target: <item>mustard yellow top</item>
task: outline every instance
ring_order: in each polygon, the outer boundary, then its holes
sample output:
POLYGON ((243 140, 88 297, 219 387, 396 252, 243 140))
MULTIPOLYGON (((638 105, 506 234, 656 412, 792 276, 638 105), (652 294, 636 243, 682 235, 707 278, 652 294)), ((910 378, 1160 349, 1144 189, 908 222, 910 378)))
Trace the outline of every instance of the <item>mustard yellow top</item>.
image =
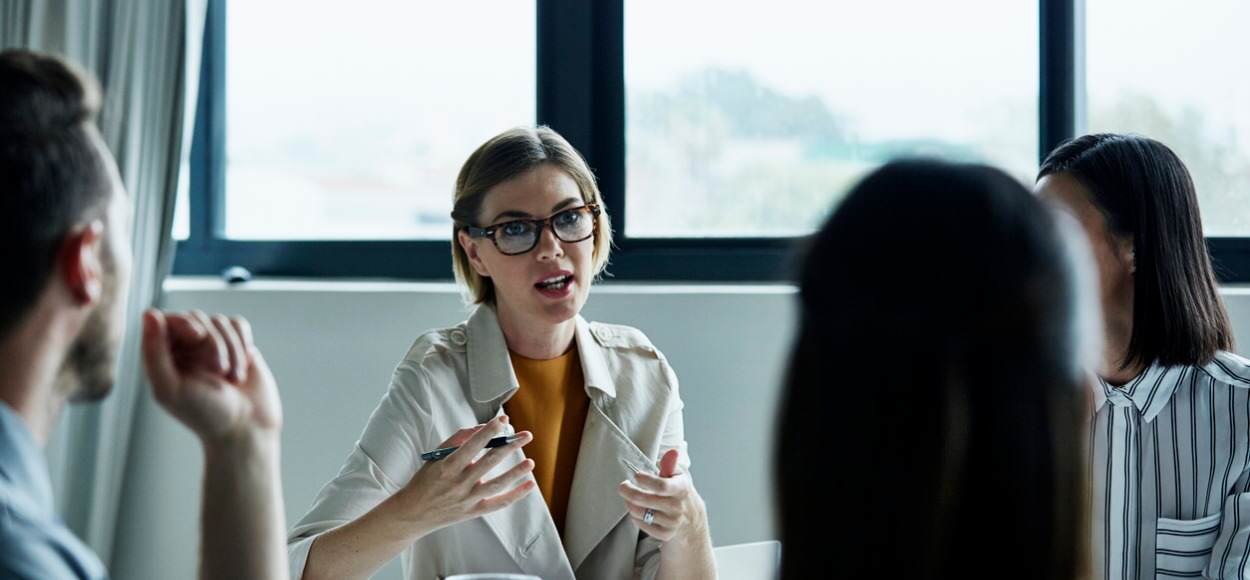
POLYGON ((526 455, 535 462, 533 474, 558 530, 563 533, 571 487, 575 471, 583 428, 588 410, 589 400, 584 387, 584 378, 577 349, 573 349, 556 359, 542 360, 529 359, 510 352, 510 357, 520 388, 503 407, 516 431, 528 430, 533 433, 533 441, 524 448, 526 455))

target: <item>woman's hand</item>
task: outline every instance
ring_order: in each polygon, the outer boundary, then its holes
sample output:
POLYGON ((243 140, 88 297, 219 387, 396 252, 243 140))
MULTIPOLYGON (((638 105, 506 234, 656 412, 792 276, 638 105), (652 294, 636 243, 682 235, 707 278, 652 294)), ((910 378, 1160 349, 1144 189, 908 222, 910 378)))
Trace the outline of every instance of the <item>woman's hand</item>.
POLYGON ((439 448, 460 447, 442 460, 426 463, 419 469, 406 486, 396 494, 408 518, 420 523, 420 527, 427 533, 507 507, 524 497, 535 489, 536 483, 527 477, 534 467, 534 460, 527 458, 496 477, 486 480, 485 476, 514 452, 533 440, 530 432, 518 432, 518 439, 510 444, 481 453, 489 441, 503 432, 508 417, 502 416, 483 425, 462 429, 441 444, 439 448))
POLYGON ((707 517, 705 504, 695 489, 690 474, 677 472, 678 450, 670 450, 661 458, 659 477, 639 471, 635 477, 637 483, 626 481, 620 484, 618 491, 624 499, 631 518, 638 527, 649 535, 663 542, 667 543, 675 539, 686 544, 694 544, 707 541, 708 533, 707 517), (649 510, 652 517, 646 516, 649 510))

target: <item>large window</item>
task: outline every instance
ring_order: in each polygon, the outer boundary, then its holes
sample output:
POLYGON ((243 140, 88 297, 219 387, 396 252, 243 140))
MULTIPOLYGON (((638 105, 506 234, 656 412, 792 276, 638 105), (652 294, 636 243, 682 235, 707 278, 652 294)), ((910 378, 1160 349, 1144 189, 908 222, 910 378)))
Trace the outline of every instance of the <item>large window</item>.
POLYGON ((489 136, 518 124, 546 123, 566 136, 595 169, 617 232, 610 272, 618 280, 773 281, 790 278, 794 243, 817 228, 835 202, 865 173, 895 156, 924 155, 994 164, 1030 183, 1041 156, 1062 140, 1088 130, 1134 131, 1156 137, 1175 148, 1195 174, 1211 245, 1224 281, 1250 281, 1250 160, 1250 82, 1235 72, 1250 64, 1250 45, 1236 24, 1250 20, 1250 6, 1238 0, 1200 0, 1181 6, 1159 0, 974 0, 826 3, 786 0, 752 5, 720 2, 481 0, 437 4, 374 0, 353 3, 210 0, 187 212, 180 213, 176 274, 213 274, 239 264, 259 275, 450 279, 448 215, 456 171, 473 148, 489 136))
POLYGON ((226 21, 226 116, 225 235, 237 239, 445 239, 449 236, 452 189, 459 164, 483 141, 503 128, 535 122, 535 4, 521 0, 477 0, 433 3, 386 0, 329 1, 267 0, 259 2, 231 2, 226 21))
POLYGON ((1250 35, 1245 34, 1245 25, 1250 22, 1250 3, 1243 0, 1191 0, 1182 4, 1167 0, 1098 0, 1087 3, 1088 130, 1095 132, 1135 132, 1157 139, 1173 148, 1191 171, 1197 190, 1207 236, 1250 236, 1250 74, 1250 35))
POLYGON ((625 67, 628 105, 626 206, 630 236, 800 236, 815 230, 835 200, 866 172, 891 158, 903 155, 936 155, 951 159, 991 162, 1027 179, 1037 166, 1038 10, 1031 2, 992 0, 949 0, 941 3, 906 0, 842 3, 778 0, 760 5, 703 0, 683 2, 625 2, 625 67))

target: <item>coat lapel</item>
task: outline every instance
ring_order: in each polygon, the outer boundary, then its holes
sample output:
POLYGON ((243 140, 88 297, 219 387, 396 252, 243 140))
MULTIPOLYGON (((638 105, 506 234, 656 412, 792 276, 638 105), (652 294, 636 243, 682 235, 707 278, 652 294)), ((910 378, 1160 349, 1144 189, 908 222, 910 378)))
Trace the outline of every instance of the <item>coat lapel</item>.
MULTIPOLYGON (((573 580, 573 570, 564 551, 559 535, 541 494, 536 490, 509 507, 483 516, 483 520, 496 536, 522 571, 549 580, 573 580)), ((511 364, 507 348, 493 308, 484 304, 470 317, 468 325, 467 355, 470 393, 475 405, 485 411, 478 418, 485 419, 503 414, 503 405, 519 388, 511 364)), ((518 450, 485 477, 490 478, 499 475, 525 458, 523 450, 518 450)))
POLYGON ((591 402, 584 427, 570 495, 564 540, 564 546, 573 569, 577 569, 587 557, 627 515, 625 505, 617 490, 619 484, 640 470, 656 473, 653 462, 628 436, 620 427, 620 418, 613 415, 611 402, 617 392, 607 367, 602 348, 592 335, 586 322, 578 317, 577 341, 587 389, 591 402))
MULTIPOLYGON (((540 493, 534 492, 506 509, 485 515, 483 519, 522 570, 549 580, 574 578, 574 571, 628 514, 616 487, 637 471, 658 472, 653 462, 620 427, 621 418, 614 416, 616 389, 601 347, 590 330, 589 323, 579 316, 576 321, 576 340, 590 403, 583 431, 570 497, 563 543, 540 493)), ((496 417, 503 413, 502 406, 519 388, 497 317, 492 307, 483 304, 468 320, 467 353, 470 397, 481 410, 480 418, 496 417)), ((505 461, 487 477, 493 477, 525 458, 523 451, 518 450, 512 458, 505 461)))
MULTIPOLYGON (((573 570, 560 540, 560 536, 540 492, 535 490, 508 508, 484 515, 483 519, 507 549, 510 555, 522 571, 545 579, 561 580, 574 578, 573 570)), ((525 459, 524 451, 518 450, 489 474, 487 478, 498 476, 512 466, 525 459)))

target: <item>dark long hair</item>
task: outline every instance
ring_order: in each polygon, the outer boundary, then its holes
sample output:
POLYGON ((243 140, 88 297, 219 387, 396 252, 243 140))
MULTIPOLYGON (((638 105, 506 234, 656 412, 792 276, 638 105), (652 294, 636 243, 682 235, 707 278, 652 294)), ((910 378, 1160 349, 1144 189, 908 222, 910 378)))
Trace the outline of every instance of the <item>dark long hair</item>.
POLYGON ((801 321, 790 364, 778 428, 777 474, 784 578, 964 578, 980 570, 1015 579, 1075 578, 1087 563, 1085 453, 1088 395, 1075 340, 1078 305, 1073 263, 1051 213, 1010 176, 989 167, 901 160, 874 172, 852 191, 812 241, 801 272, 801 321))
POLYGON ((1216 352, 1234 348, 1228 315, 1217 291, 1217 283, 1205 242, 1194 184, 1184 164, 1172 150, 1158 141, 1134 135, 1094 134, 1073 139, 1057 147, 1042 164, 1038 178, 1066 172, 1088 189, 1093 205, 1101 211, 1113 235, 1133 237, 1135 271, 1134 276, 1133 328, 1124 364, 1200 365, 1209 362, 1216 352))

